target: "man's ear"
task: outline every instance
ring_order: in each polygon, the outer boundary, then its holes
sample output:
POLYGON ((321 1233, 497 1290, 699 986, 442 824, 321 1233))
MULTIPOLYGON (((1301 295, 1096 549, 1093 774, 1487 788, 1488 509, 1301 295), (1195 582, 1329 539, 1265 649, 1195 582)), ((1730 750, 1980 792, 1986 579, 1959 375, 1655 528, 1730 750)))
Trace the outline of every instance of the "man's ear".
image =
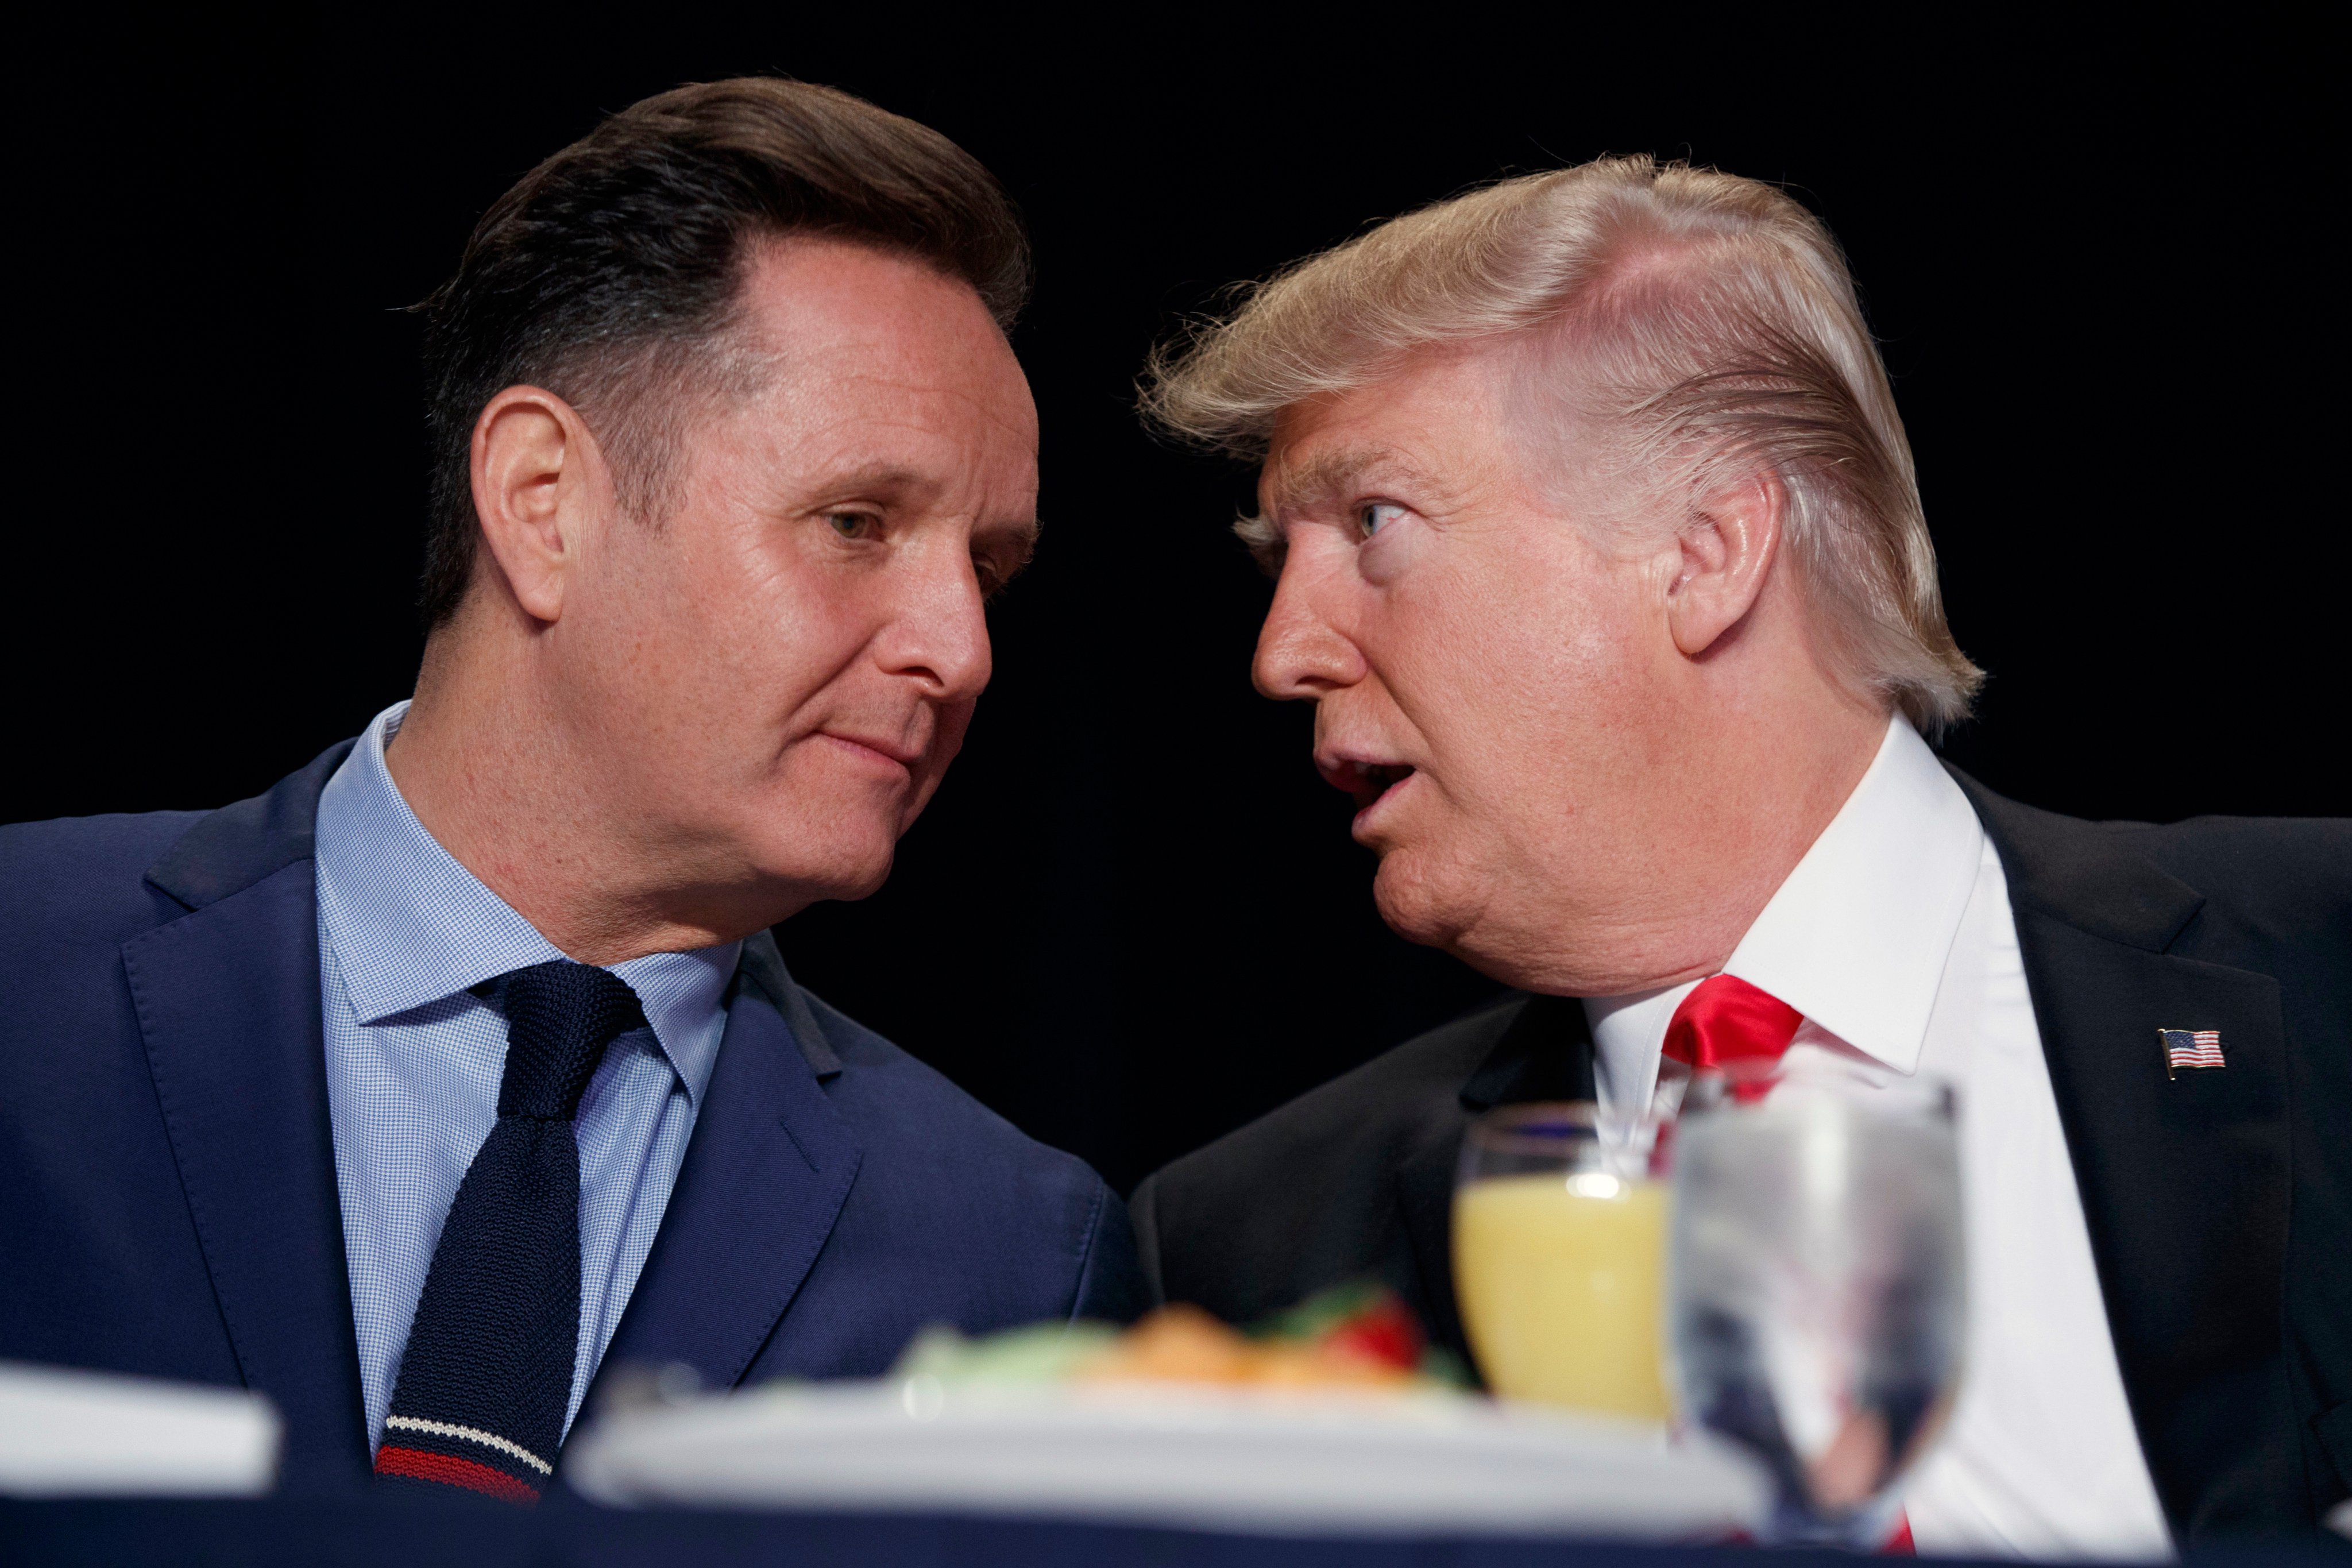
POLYGON ((1680 559, 1667 594, 1667 620, 1676 646, 1685 657, 1698 657, 1740 622, 1757 602, 1780 543, 1786 502, 1784 489, 1773 475, 1756 475, 1709 495, 1686 523, 1680 536, 1680 559))
POLYGON ((501 391, 486 405, 473 429, 470 468, 473 499, 487 548, 514 599, 533 618, 550 624, 559 619, 586 530, 610 491, 601 454, 584 423, 565 400, 536 385, 514 385, 501 391))

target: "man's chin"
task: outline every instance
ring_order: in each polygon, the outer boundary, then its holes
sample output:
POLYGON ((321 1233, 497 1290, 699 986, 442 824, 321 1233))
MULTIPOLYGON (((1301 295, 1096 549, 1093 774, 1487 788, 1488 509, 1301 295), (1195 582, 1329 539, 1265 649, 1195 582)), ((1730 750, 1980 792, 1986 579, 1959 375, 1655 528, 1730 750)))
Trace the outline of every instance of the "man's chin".
POLYGON ((1556 990, 1543 982, 1551 978, 1559 957, 1550 932, 1508 917, 1508 905, 1498 908, 1495 880, 1461 865, 1393 853, 1383 859, 1374 884, 1375 903, 1385 923, 1405 940, 1447 952, 1493 980, 1532 990, 1556 990))
POLYGON ((795 909, 822 901, 856 901, 871 896, 886 884, 895 863, 895 837, 878 833, 871 837, 813 844, 804 839, 761 846, 754 876, 761 884, 790 891, 795 909))
POLYGON ((1372 890, 1376 907, 1384 922, 1399 935, 1414 943, 1454 952, 1469 921, 1465 900, 1420 872, 1408 853, 1394 851, 1381 859, 1372 890))
POLYGON ((822 898, 842 901, 858 901, 877 893, 887 882, 895 862, 894 853, 887 850, 877 855, 861 858, 833 871, 827 879, 822 898))

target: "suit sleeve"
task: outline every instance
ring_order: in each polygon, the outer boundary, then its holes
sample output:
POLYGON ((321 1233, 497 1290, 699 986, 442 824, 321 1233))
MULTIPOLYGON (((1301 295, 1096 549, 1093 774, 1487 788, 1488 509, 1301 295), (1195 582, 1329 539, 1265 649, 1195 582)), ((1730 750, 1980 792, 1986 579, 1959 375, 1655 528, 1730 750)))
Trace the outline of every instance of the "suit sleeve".
POLYGON ((1138 1255, 1136 1237, 1127 1208, 1108 1186, 1098 1182, 1095 1212, 1082 1255, 1070 1317, 1125 1324, 1138 1318, 1150 1304, 1138 1255))
POLYGON ((1134 1232, 1141 1276, 1148 1303, 1155 1307, 1167 1301, 1160 1258, 1160 1247, 1158 1215, 1159 1173, 1153 1173, 1138 1186, 1127 1205, 1134 1232))

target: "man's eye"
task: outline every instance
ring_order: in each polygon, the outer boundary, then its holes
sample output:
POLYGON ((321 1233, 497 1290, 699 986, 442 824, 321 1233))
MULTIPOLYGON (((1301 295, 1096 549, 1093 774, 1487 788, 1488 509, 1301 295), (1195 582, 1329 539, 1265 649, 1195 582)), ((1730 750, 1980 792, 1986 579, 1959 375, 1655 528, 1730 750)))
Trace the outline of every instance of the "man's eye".
POLYGON ((827 521, 838 534, 846 539, 866 539, 877 536, 881 529, 881 520, 868 512, 840 511, 827 514, 827 521))
POLYGON ((1387 525, 1404 514, 1405 509, 1396 503, 1365 503, 1360 510, 1358 518, 1360 535, 1365 538, 1372 537, 1387 525))

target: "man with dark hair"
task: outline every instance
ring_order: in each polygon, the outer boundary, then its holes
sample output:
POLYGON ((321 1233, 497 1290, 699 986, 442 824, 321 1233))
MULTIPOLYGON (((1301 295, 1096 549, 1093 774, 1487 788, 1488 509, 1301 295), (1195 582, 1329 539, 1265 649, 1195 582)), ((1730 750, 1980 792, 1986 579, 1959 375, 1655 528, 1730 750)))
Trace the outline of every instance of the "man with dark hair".
POLYGON ((310 1491, 377 1477, 526 1501, 540 1494, 601 1367, 685 1363, 709 1384, 879 1373, 918 1328, 1126 1313, 1138 1287, 1123 1208, 1081 1162, 1040 1147, 793 982, 766 928, 817 900, 870 894, 955 754, 992 665, 983 602, 1027 558, 1034 535, 1036 415, 1004 333, 1025 294, 1029 259, 1020 224, 991 175, 939 134, 826 88, 750 79, 680 89, 625 110, 530 174, 481 219, 455 277, 425 305, 435 497, 423 603, 429 636, 415 696, 262 795, 223 809, 29 824, 0 830, 0 1356, 245 1386, 268 1394, 287 1419, 284 1484, 310 1491))

